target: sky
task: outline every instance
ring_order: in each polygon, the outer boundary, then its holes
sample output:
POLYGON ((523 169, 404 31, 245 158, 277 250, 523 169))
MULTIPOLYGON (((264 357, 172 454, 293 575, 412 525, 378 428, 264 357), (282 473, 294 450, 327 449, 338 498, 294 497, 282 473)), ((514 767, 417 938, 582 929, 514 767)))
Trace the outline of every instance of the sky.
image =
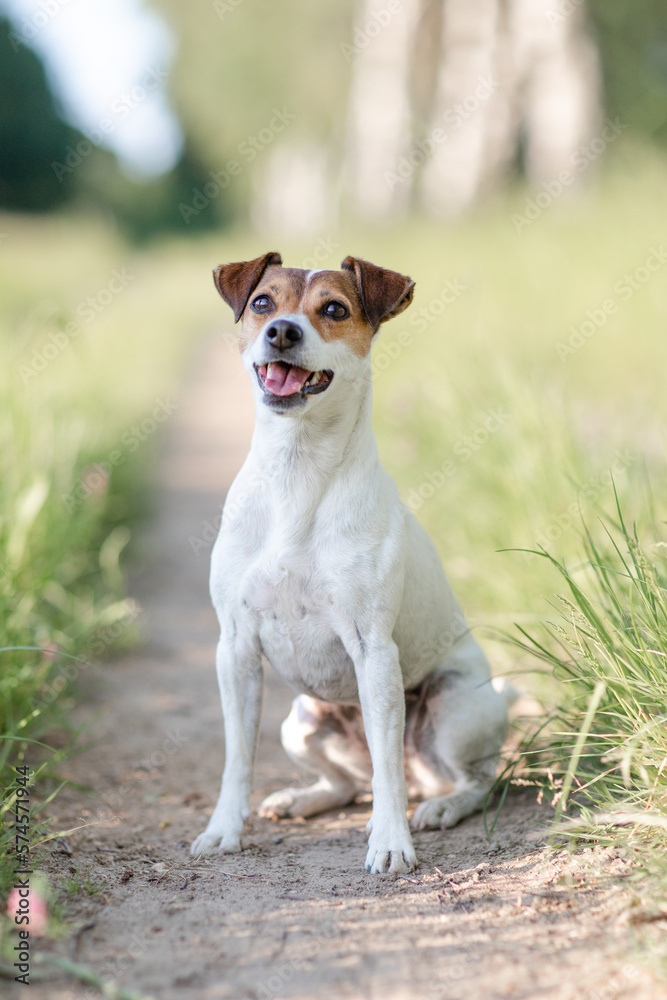
POLYGON ((173 34, 155 11, 147 9, 142 0, 0 0, 0 10, 10 18, 15 36, 39 54, 44 61, 52 88, 60 103, 63 116, 72 124, 89 133, 91 139, 114 152, 129 175, 139 179, 160 174, 174 166, 180 155, 183 139, 181 129, 168 100, 165 84, 176 46, 173 34))

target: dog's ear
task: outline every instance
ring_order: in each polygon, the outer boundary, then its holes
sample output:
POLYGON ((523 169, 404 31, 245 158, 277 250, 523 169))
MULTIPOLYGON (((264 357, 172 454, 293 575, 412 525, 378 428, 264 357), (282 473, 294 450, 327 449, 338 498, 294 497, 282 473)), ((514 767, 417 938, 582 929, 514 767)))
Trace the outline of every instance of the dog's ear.
POLYGON ((383 322, 401 313, 412 301, 415 282, 407 276, 382 268, 362 259, 348 256, 343 261, 341 267, 355 274, 359 296, 365 314, 374 331, 383 322))
POLYGON ((281 255, 277 252, 269 252, 258 258, 248 261, 221 265, 214 269, 213 274, 214 282, 219 293, 234 311, 235 322, 239 321, 250 297, 267 267, 271 265, 282 265, 281 255))

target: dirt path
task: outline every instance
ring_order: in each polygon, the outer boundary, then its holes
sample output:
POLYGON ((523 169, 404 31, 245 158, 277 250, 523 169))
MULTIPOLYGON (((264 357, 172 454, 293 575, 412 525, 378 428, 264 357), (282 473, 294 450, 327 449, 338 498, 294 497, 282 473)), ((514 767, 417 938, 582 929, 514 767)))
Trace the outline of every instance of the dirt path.
MULTIPOLYGON (((631 942, 625 893, 616 888, 596 888, 586 854, 548 853, 542 847, 547 812, 529 796, 512 799, 488 842, 480 815, 469 819, 452 832, 422 832, 414 837, 422 868, 413 877, 368 876, 363 869, 368 802, 307 822, 272 822, 251 818, 243 854, 194 862, 187 853, 192 838, 203 829, 217 793, 222 763, 222 726, 214 670, 216 624, 207 593, 209 542, 224 493, 246 453, 253 419, 250 391, 238 360, 221 341, 212 337, 201 346, 178 410, 164 438, 157 492, 157 516, 146 545, 146 570, 132 588, 145 609, 146 647, 86 680, 86 700, 77 717, 97 744, 66 765, 66 774, 92 791, 64 790, 51 808, 61 829, 89 824, 68 838, 71 857, 56 848, 45 865, 55 878, 89 877, 91 892, 79 891, 67 905, 80 930, 72 939, 48 943, 49 950, 75 959, 110 980, 160 1000, 291 997, 478 1000, 489 998, 652 998, 665 994, 627 952, 631 942)), ((292 696, 278 679, 268 676, 253 805, 270 791, 301 779, 281 750, 277 733, 292 696)), ((100 993, 54 972, 49 984, 33 983, 31 1000, 95 997, 100 993)), ((610 849, 603 856, 610 870, 622 869, 625 862, 610 849)))

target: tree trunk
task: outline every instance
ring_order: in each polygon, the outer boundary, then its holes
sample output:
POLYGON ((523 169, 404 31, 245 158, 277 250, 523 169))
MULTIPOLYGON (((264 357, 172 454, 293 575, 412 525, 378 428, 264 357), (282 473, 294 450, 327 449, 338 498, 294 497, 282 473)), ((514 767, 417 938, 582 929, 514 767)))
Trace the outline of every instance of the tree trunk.
POLYGON ((411 189, 417 188, 426 213, 439 217, 455 216, 474 204, 483 193, 499 185, 514 165, 521 162, 530 181, 536 186, 557 178, 564 169, 577 176, 575 154, 594 134, 600 120, 600 75, 596 49, 587 32, 583 2, 563 8, 562 0, 403 0, 400 10, 390 15, 387 0, 361 0, 354 37, 347 178, 359 213, 378 220, 396 215, 411 203, 411 189))
POLYGON ((419 0, 402 0, 399 9, 392 12, 392 5, 385 0, 361 0, 353 40, 353 68, 350 99, 350 120, 346 170, 348 183, 358 212, 368 218, 382 219, 395 215, 407 207, 410 195, 410 183, 393 184, 388 176, 395 170, 401 157, 408 153, 412 134, 409 85, 413 46, 419 11, 419 0))
POLYGON ((435 148, 424 167, 421 179, 422 202, 429 213, 437 215, 456 215, 475 201, 485 175, 496 173, 488 161, 491 132, 496 132, 495 149, 502 149, 504 133, 508 127, 503 115, 491 126, 496 106, 502 107, 502 85, 499 79, 499 50, 502 44, 500 0, 445 0, 439 77, 436 93, 431 133, 435 148), (444 138, 440 139, 438 130, 444 131, 444 138))
POLYGON ((527 176, 535 185, 557 178, 561 170, 573 170, 573 156, 579 148, 592 138, 600 122, 600 72, 596 48, 586 29, 583 6, 565 5, 557 0, 512 0, 511 14, 514 44, 514 57, 522 87, 522 114, 526 145, 525 164, 527 176))

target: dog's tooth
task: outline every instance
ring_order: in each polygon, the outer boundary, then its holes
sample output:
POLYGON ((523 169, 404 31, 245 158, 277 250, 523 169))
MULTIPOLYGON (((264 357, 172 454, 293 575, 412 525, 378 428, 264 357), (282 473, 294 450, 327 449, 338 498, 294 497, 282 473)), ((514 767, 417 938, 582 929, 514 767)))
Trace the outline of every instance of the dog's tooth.
POLYGON ((304 384, 304 386, 315 386, 321 383, 327 379, 326 375, 324 370, 321 370, 312 372, 304 384))

